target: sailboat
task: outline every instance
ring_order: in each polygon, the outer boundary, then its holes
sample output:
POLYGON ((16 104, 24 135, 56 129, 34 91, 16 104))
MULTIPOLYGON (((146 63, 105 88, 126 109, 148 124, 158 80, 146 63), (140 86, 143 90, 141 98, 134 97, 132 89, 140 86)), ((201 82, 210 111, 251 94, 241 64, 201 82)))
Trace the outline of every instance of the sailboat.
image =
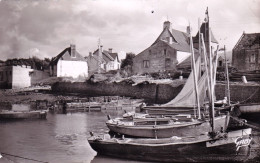
POLYGON ((90 145, 99 155, 103 155, 121 158, 126 159, 136 160, 151 161, 168 162, 199 161, 242 161, 246 159, 249 155, 250 151, 250 144, 252 140, 251 136, 251 128, 247 128, 249 129, 245 129, 229 132, 220 133, 213 137, 209 135, 204 135, 196 137, 175 137, 160 139, 129 138, 111 138, 110 135, 104 135, 104 138, 93 136, 88 139, 90 145))
MULTIPOLYGON (((192 64, 193 68, 189 76, 189 77, 180 93, 171 101, 166 104, 160 106, 152 107, 145 107, 146 111, 157 111, 157 115, 159 110, 164 115, 174 115, 173 118, 168 120, 167 123, 162 123, 158 120, 154 119, 152 124, 150 118, 143 118, 142 123, 133 121, 131 122, 125 122, 118 119, 111 119, 106 122, 106 124, 110 131, 124 135, 136 137, 155 138, 168 138, 174 136, 180 136, 184 137, 195 136, 199 136, 207 133, 210 129, 210 122, 207 116, 202 116, 200 110, 206 96, 206 90, 214 94, 215 81, 214 77, 216 73, 216 67, 214 67, 212 62, 212 58, 207 59, 203 35, 201 34, 202 43, 203 47, 205 68, 206 70, 210 69, 212 72, 205 71, 201 77, 199 71, 201 63, 201 59, 199 56, 195 64, 195 59, 191 33, 190 36, 190 47, 192 54, 192 64), (184 121, 178 120, 177 116, 178 114, 189 115, 184 111, 194 111, 193 117, 189 118, 184 121), (175 114, 169 114, 169 112, 173 112, 175 114), (209 74, 213 77, 209 78, 209 74), (209 82, 213 82, 210 86, 209 82), (210 63, 208 68, 207 63, 210 63)), ((214 120, 215 126, 217 130, 226 129, 229 121, 229 117, 223 114, 216 116, 214 120)), ((208 95, 210 98, 211 96, 209 93, 208 95)), ((148 114, 153 114, 150 112, 148 112, 148 114)), ((211 54, 208 55, 211 57, 211 54)), ((213 94, 212 97, 213 100, 213 94)))

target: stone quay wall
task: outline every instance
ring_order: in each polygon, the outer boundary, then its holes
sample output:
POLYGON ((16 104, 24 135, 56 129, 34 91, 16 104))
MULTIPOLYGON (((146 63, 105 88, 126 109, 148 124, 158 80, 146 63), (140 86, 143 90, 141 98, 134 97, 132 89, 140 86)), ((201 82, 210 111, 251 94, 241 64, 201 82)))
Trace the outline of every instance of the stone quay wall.
MULTIPOLYGON (((135 98, 144 99, 152 103, 156 103, 160 104, 168 102, 174 98, 182 89, 183 85, 178 86, 174 87, 168 84, 140 84, 133 86, 131 84, 119 83, 94 83, 94 84, 79 82, 69 83, 71 82, 59 82, 52 85, 52 91, 59 93, 77 93, 84 94, 90 96, 123 96, 135 98)), ((231 97, 231 101, 238 102, 236 101, 255 102, 260 102, 260 85, 231 85, 230 87, 231 97)), ((216 84, 216 99, 223 99, 225 95, 225 84, 216 84)))

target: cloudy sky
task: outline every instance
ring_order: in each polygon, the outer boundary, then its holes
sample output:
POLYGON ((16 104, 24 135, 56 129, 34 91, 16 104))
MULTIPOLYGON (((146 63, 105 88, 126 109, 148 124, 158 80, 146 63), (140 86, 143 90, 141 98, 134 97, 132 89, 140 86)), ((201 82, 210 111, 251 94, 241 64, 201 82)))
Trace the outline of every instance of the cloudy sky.
POLYGON ((113 48, 113 51, 120 52, 120 51, 133 52, 137 54, 152 44, 161 32, 163 23, 167 19, 172 22, 174 28, 182 31, 186 31, 186 26, 190 23, 193 30, 191 34, 195 35, 198 29, 198 17, 202 21, 205 17, 205 11, 207 6, 209 7, 210 25, 215 36, 221 45, 226 44, 228 51, 232 49, 244 31, 247 33, 260 33, 260 0, 0 0, 0 60, 5 60, 8 58, 36 56, 40 58, 48 57, 50 58, 55 56, 72 43, 76 44, 77 49, 84 57, 97 48, 98 40, 100 37, 104 49, 113 48))

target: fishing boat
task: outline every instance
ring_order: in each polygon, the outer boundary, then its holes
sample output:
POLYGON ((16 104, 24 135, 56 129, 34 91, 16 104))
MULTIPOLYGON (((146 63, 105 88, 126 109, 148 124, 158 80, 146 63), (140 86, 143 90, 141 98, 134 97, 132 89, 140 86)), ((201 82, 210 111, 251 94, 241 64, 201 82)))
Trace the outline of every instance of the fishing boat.
POLYGON ((103 155, 121 158, 126 159, 136 160, 151 161, 168 162, 199 161, 242 161, 248 157, 250 153, 251 133, 251 128, 247 128, 249 129, 245 129, 229 132, 219 133, 213 137, 207 135, 203 135, 196 137, 175 137, 160 139, 126 138, 112 138, 108 135, 104 135, 103 138, 92 135, 88 140, 90 145, 99 155, 103 155))
MULTIPOLYGON (((204 134, 210 130, 210 124, 209 120, 203 120, 188 118, 185 120, 180 120, 177 118, 173 118, 165 117, 163 118, 149 118, 135 119, 131 121, 125 121, 119 118, 111 119, 106 122, 107 127, 113 132, 123 135, 132 137, 155 138, 166 138, 174 136, 180 136, 184 137, 193 136, 198 136, 204 134)), ((225 126, 227 127, 228 123, 228 119, 224 114, 223 116, 219 116, 215 118, 216 129, 221 130, 225 126)))
POLYGON ((3 110, 1 111, 0 112, 0 118, 1 120, 5 120, 10 119, 8 120, 24 119, 46 119, 47 115, 47 110, 43 110, 27 111, 17 111, 7 110, 3 110))
POLYGON ((232 114, 235 116, 253 116, 257 118, 258 118, 258 117, 260 114, 260 103, 246 103, 248 104, 244 103, 246 104, 239 104, 235 106, 232 112, 232 114))

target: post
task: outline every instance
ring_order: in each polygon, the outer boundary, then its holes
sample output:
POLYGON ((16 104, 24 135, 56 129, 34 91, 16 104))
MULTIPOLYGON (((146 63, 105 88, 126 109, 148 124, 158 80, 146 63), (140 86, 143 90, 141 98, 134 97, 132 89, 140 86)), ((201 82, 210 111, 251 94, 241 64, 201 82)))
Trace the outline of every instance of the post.
POLYGON ((231 102, 230 104, 230 92, 229 77, 229 72, 228 67, 226 53, 226 49, 224 44, 224 52, 225 60, 226 74, 226 78, 227 82, 226 80, 227 84, 227 96, 228 104, 230 107, 231 102))

